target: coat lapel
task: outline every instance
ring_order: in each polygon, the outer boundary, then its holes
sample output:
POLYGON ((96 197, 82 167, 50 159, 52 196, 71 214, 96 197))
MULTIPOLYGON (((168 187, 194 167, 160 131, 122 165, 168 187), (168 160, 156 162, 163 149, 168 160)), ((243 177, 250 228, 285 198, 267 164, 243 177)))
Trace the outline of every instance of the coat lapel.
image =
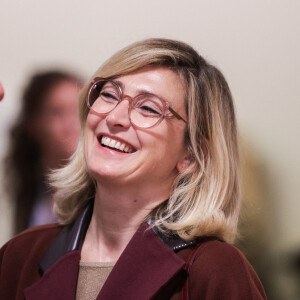
POLYGON ((25 289, 24 292, 26 300, 39 300, 43 299, 52 300, 58 300, 75 299, 78 273, 78 269, 80 257, 80 251, 72 251, 65 255, 59 260, 48 270, 44 274, 42 278, 33 285, 25 289))
POLYGON ((120 257, 101 290, 96 300, 124 299, 125 295, 128 300, 132 299, 136 300, 149 299, 153 297, 157 292, 161 288, 184 267, 185 261, 175 254, 168 246, 164 244, 147 224, 142 224, 137 231, 120 257))
POLYGON ((58 300, 75 299, 78 274, 80 257, 80 249, 84 239, 91 217, 93 210, 93 201, 90 201, 77 220, 72 224, 65 227, 57 236, 40 262, 39 267, 42 277, 34 284, 25 289, 24 293, 27 300, 39 300, 43 299, 52 300, 58 300))

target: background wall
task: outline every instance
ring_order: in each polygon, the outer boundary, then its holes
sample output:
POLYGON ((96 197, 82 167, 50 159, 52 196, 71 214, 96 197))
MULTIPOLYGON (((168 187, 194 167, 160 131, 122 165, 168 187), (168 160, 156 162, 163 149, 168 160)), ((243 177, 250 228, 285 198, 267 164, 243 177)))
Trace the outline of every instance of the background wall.
MULTIPOLYGON (((7 132, 18 111, 19 96, 28 76, 34 71, 46 67, 64 67, 78 72, 86 78, 92 74, 104 60, 116 51, 134 41, 150 37, 164 37, 182 40, 194 46, 202 55, 221 69, 228 81, 233 93, 244 150, 250 152, 255 161, 252 177, 261 185, 261 195, 255 203, 254 210, 258 218, 265 220, 262 224, 265 229, 267 250, 278 264, 278 270, 284 269, 280 264, 281 258, 300 249, 300 224, 299 203, 300 147, 299 137, 300 121, 299 115, 300 107, 299 61, 300 45, 300 20, 299 16, 300 4, 298 0, 266 1, 223 0, 191 1, 157 0, 145 1, 137 0, 115 1, 89 0, 85 1, 73 0, 55 0, 49 1, 27 0, 0 0, 0 79, 5 87, 6 95, 4 100, 0 105, 0 157, 5 154, 7 143, 7 132)), ((0 246, 10 237, 10 214, 12 209, 3 194, 0 201, 0 246)), ((278 273, 278 282, 286 286, 286 292, 292 294, 290 287, 294 281, 282 271, 278 273)))

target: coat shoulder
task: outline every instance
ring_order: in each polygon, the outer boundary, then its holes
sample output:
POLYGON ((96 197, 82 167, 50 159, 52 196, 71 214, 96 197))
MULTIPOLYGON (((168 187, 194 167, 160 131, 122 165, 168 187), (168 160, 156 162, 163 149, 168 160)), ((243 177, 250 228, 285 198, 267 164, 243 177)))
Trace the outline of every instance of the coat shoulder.
POLYGON ((6 268, 6 270, 13 268, 19 268, 29 261, 33 262, 37 265, 39 261, 43 256, 58 233, 62 230, 63 226, 56 224, 49 224, 30 228, 17 235, 7 242, 0 250, 0 258, 1 276, 6 268))
POLYGON ((6 243, 0 250, 0 299, 24 299, 23 290, 25 287, 29 286, 35 282, 40 278, 39 267, 39 262, 58 233, 62 230, 63 226, 56 224, 50 224, 31 228, 19 234, 6 243))
POLYGON ((199 248, 194 262, 191 269, 190 278, 191 290, 197 294, 195 298, 196 300, 198 295, 202 299, 199 295, 206 295, 205 299, 218 299, 227 296, 231 299, 267 299, 262 285, 256 273, 242 252, 233 246, 224 242, 217 240, 210 240, 201 244, 199 248))
POLYGON ((198 262, 202 260, 206 262, 205 266, 209 268, 210 271, 214 270, 225 269, 229 271, 236 269, 242 270, 246 268, 247 269, 250 265, 243 253, 235 247, 225 242, 217 240, 210 240, 212 241, 207 241, 202 244, 199 249, 196 258, 195 263, 196 267, 198 262))
POLYGON ((27 257, 29 253, 28 251, 32 252, 33 250, 37 250, 41 247, 47 249, 47 247, 62 229, 64 227, 56 223, 52 224, 49 224, 33 227, 26 230, 17 235, 10 240, 1 248, 0 253, 6 252, 9 250, 10 253, 15 253, 15 252, 19 253, 24 252, 27 257))

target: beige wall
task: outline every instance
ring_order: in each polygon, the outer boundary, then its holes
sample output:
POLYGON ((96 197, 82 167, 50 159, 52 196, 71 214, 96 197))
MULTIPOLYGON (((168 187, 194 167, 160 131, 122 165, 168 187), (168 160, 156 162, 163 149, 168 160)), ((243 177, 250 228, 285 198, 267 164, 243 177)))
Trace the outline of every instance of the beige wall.
MULTIPOLYGON (((166 37, 182 40, 191 44, 202 54, 222 70, 229 81, 234 96, 242 136, 262 164, 267 182, 265 188, 269 199, 268 214, 271 221, 270 229, 274 237, 270 246, 275 251, 289 251, 300 245, 300 162, 299 119, 300 105, 299 63, 300 44, 299 39, 300 33, 299 0, 275 1, 240 1, 236 0, 198 1, 151 0, 103 1, 54 0, 50 1, 26 0, 0 0, 0 78, 6 90, 5 100, 0 105, 0 156, 4 155, 7 138, 7 131, 18 108, 18 98, 25 79, 34 69, 49 66, 65 66, 72 70, 80 71, 83 76, 91 75, 104 60, 118 49, 134 41, 150 37, 166 37)), ((2 195, 0 213, 0 245, 9 237, 9 207, 2 195)))

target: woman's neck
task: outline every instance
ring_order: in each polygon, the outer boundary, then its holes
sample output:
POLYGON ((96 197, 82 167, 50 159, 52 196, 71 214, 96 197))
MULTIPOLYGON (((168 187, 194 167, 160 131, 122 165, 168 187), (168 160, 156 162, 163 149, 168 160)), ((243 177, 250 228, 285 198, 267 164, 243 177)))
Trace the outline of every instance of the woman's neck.
POLYGON ((162 192, 158 193, 155 191, 148 192, 145 188, 141 189, 131 188, 127 186, 123 188, 119 187, 114 189, 98 185, 95 198, 93 215, 88 229, 82 249, 82 260, 87 261, 99 261, 104 262, 117 260, 140 225, 154 208, 168 198, 162 192), (137 194, 137 190, 142 190, 141 194, 137 194))

